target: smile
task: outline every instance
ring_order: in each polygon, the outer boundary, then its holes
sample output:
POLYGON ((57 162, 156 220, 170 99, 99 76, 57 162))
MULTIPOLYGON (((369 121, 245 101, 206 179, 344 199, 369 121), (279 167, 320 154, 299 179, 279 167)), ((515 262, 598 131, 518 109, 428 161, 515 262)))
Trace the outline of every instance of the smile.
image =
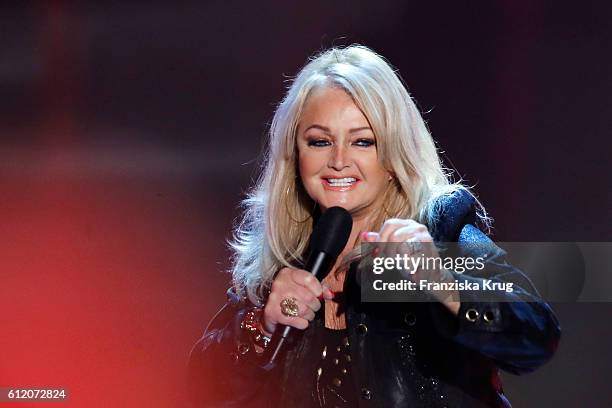
POLYGON ((345 191, 350 190, 355 187, 360 180, 352 177, 347 177, 343 178, 323 178, 323 185, 325 189, 335 191, 345 191))

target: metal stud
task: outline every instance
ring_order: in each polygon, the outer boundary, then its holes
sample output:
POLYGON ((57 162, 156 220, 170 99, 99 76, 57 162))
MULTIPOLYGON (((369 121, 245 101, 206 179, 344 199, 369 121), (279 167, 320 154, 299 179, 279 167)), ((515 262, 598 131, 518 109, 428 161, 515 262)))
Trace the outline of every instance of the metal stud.
POLYGON ((242 355, 243 355, 247 354, 250 349, 249 345, 245 343, 240 343, 238 346, 238 352, 242 355))
POLYGON ((471 308, 466 311, 465 316, 467 320, 473 323, 477 321, 479 317, 479 312, 475 309, 471 308))
POLYGON ((409 326, 414 326, 416 323, 416 319, 417 321, 416 315, 413 313, 407 313, 404 317, 404 319, 405 323, 409 326))

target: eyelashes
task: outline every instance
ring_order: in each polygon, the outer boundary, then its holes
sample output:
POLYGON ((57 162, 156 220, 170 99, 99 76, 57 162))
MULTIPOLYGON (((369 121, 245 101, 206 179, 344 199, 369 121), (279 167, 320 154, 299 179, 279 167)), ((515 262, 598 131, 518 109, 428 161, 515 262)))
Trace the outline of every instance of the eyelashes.
MULTIPOLYGON (((331 145, 331 141, 324 139, 307 139, 307 146, 318 147, 325 147, 331 145)), ((359 147, 368 147, 376 145, 376 141, 374 139, 366 138, 362 138, 355 140, 352 144, 359 147)))
POLYGON ((356 140, 354 144, 355 144, 362 147, 367 147, 371 146, 376 145, 376 143, 374 139, 364 138, 363 138, 356 140))
POLYGON ((318 147, 323 147, 328 146, 331 144, 328 140, 322 139, 310 139, 307 141, 307 145, 309 146, 318 147))

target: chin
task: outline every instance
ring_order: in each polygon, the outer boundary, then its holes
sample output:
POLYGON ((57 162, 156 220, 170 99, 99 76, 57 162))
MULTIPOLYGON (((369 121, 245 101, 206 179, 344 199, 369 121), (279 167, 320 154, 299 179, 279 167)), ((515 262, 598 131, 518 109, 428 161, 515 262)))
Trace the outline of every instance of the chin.
POLYGON ((332 207, 340 207, 348 211, 349 212, 353 211, 355 208, 355 206, 351 204, 347 203, 337 202, 332 202, 325 205, 319 205, 322 209, 326 210, 332 207))

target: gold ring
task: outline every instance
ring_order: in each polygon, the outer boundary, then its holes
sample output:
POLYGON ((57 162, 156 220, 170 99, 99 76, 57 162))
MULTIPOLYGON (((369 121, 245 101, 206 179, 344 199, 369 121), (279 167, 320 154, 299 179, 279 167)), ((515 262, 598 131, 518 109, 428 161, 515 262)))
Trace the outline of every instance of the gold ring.
POLYGON ((296 297, 288 297, 290 298, 285 298, 281 301, 280 305, 282 314, 288 317, 294 317, 298 316, 299 312, 299 308, 296 297))

